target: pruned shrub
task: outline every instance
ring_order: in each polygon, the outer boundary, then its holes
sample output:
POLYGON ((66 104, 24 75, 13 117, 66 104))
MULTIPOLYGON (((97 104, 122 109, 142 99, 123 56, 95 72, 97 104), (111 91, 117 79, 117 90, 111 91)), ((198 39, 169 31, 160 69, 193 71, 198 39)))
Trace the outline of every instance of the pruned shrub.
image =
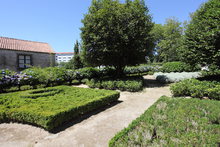
POLYGON ((115 101, 120 97, 120 93, 116 91, 105 90, 101 90, 85 88, 80 88, 68 86, 59 86, 57 87, 43 89, 10 93, 4 94, 0 94, 0 123, 11 121, 33 124, 44 128, 49 131, 59 126, 65 122, 69 121, 81 115, 96 109, 107 105, 115 101), (52 92, 60 92, 56 94, 52 92), (23 96, 29 96, 24 98, 23 96), (35 96, 41 96, 37 98, 35 96), (47 94, 53 94, 51 95, 46 95, 47 94))
POLYGON ((173 95, 176 96, 189 96, 197 98, 206 98, 220 100, 219 90, 220 88, 220 84, 219 82, 201 81, 194 79, 188 79, 175 84, 171 85, 170 89, 173 95))
POLYGON ((161 72, 171 73, 169 72, 189 72, 198 71, 199 69, 199 67, 198 66, 194 67, 191 66, 185 63, 181 62, 166 62, 168 63, 164 63, 161 69, 160 68, 161 72))
POLYGON ((129 91, 134 92, 139 91, 143 89, 143 77, 126 77, 128 78, 114 79, 92 79, 86 82, 88 83, 86 83, 89 87, 94 88, 109 89, 113 90, 117 89, 123 91, 129 91))
POLYGON ((129 126, 118 133, 109 141, 109 147, 128 147, 141 146, 145 147, 150 146, 163 146, 167 147, 172 146, 219 146, 220 130, 220 121, 219 117, 220 111, 220 101, 211 101, 194 99, 176 98, 162 97, 148 109, 138 118, 132 122, 129 126))

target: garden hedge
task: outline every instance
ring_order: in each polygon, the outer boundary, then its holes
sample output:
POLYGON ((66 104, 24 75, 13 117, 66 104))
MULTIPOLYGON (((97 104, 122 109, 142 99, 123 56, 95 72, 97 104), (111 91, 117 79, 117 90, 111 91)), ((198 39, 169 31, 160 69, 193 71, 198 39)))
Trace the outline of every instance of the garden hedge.
POLYGON ((168 73, 173 72, 189 72, 198 71, 200 70, 198 66, 195 66, 193 67, 188 64, 181 62, 167 62, 163 64, 161 69, 159 70, 162 72, 168 73))
POLYGON ((149 146, 219 146, 220 140, 220 101, 208 100, 191 99, 179 98, 174 98, 162 97, 138 118, 131 123, 128 127, 117 133, 115 137, 111 139, 109 143, 109 147, 118 147, 149 146))
POLYGON ((21 96, 27 96, 28 92, 33 93, 33 91, 13 92, 15 93, 0 94, 0 123, 11 121, 15 121, 20 122, 33 124, 44 128, 49 131, 59 126, 65 122, 70 120, 78 116, 103 106, 107 105, 112 102, 117 100, 119 97, 119 92, 107 90, 103 90, 80 88, 68 86, 58 86, 58 87, 36 90, 38 91, 43 90, 47 91, 53 89, 57 89, 62 91, 51 96, 44 96, 42 92, 42 97, 26 98, 21 96))
POLYGON ((201 81, 194 79, 188 79, 175 84, 171 85, 170 89, 173 95, 176 96, 189 96, 197 98, 207 98, 211 99, 220 100, 220 82, 210 81, 201 81))
POLYGON ((143 88, 143 77, 139 76, 137 77, 128 77, 116 79, 108 79, 110 78, 104 79, 92 79, 87 81, 86 83, 89 87, 94 88, 106 89, 115 90, 117 89, 123 91, 127 91, 134 92, 141 91, 143 88))

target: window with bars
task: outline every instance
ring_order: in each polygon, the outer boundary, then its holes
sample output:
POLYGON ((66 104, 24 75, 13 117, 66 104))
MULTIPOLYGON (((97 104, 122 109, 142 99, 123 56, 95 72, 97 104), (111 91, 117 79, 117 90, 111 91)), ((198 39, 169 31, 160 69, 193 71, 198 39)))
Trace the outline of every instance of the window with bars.
POLYGON ((31 55, 18 55, 18 68, 27 68, 31 66, 31 55))

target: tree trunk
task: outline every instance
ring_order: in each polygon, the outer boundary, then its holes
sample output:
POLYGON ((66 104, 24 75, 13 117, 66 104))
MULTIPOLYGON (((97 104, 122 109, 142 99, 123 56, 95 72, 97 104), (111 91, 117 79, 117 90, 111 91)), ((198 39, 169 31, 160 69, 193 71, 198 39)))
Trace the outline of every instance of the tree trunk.
POLYGON ((125 76, 124 72, 124 68, 126 67, 121 66, 117 66, 115 67, 116 71, 115 77, 119 78, 125 76))

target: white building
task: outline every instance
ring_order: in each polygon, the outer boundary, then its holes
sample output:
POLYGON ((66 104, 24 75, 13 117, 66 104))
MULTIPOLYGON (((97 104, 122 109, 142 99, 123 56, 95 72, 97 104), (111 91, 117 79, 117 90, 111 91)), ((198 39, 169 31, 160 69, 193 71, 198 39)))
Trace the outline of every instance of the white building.
POLYGON ((56 53, 56 62, 59 63, 64 62, 68 62, 73 58, 74 54, 73 52, 58 52, 60 53, 56 53))

